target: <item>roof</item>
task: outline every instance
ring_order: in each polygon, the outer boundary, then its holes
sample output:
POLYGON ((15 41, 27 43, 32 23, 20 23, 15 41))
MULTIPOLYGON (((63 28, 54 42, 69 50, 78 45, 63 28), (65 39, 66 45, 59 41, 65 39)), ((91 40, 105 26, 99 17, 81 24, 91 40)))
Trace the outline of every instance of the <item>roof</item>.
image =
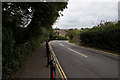
POLYGON ((60 33, 61 34, 62 34, 66 35, 67 33, 65 29, 62 29, 58 30, 54 30, 60 33))

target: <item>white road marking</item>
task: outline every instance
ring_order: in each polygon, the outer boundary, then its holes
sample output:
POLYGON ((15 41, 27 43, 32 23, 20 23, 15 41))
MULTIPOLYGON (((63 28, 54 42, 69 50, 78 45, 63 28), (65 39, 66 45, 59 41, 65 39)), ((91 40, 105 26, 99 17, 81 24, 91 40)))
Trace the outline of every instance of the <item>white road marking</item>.
POLYGON ((70 50, 74 52, 83 56, 87 58, 89 56, 87 56, 76 51, 70 48, 67 48, 70 50))
POLYGON ((61 46, 65 46, 61 43, 60 44, 61 46))

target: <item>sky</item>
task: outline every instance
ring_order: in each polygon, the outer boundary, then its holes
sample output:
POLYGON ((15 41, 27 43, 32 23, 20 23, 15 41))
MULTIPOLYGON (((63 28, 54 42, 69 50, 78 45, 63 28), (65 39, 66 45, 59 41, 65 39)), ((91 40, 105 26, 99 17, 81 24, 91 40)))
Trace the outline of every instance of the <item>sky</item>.
POLYGON ((118 19, 118 3, 120 0, 69 0, 67 7, 69 8, 63 10, 65 11, 61 12, 63 13, 63 16, 59 17, 55 24, 54 23, 53 28, 67 29, 76 28, 80 29, 81 28, 92 28, 94 26, 99 24, 101 20, 107 21, 111 21, 116 22, 118 19))

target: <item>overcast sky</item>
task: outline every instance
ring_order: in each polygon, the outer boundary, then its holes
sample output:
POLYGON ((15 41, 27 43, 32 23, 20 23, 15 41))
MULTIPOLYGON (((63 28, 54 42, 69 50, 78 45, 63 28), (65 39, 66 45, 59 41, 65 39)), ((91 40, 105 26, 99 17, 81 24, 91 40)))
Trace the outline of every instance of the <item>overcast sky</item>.
POLYGON ((61 16, 53 26, 53 28, 57 28, 55 27, 63 29, 78 28, 78 29, 87 27, 90 28, 100 23, 101 20, 108 21, 117 21, 118 19, 118 3, 120 0, 69 0, 68 4, 68 8, 63 11, 63 16, 61 16))

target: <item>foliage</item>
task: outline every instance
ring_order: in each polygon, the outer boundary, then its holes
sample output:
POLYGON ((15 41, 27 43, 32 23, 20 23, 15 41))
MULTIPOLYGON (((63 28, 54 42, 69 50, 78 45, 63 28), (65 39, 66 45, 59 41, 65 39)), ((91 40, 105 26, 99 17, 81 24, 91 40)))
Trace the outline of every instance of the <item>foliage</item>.
POLYGON ((73 38, 79 35, 80 31, 81 30, 75 29, 69 29, 67 32, 67 37, 68 35, 69 39, 73 40, 73 38))
POLYGON ((85 45, 99 48, 112 51, 119 52, 120 52, 120 48, 119 50, 120 45, 119 40, 120 42, 120 22, 119 22, 115 24, 112 24, 114 23, 98 26, 94 27, 91 29, 86 29, 81 32, 80 33, 80 37, 81 43, 85 45))
POLYGON ((80 41, 77 41, 69 39, 70 44, 71 43, 75 43, 73 44, 79 45, 80 43, 80 41))
POLYGON ((67 2, 55 3, 51 2, 43 3, 44 2, 39 3, 31 2, 27 3, 18 2, 20 3, 8 2, 3 2, 2 5, 2 22, 3 26, 2 31, 3 34, 2 39, 3 45, 2 49, 3 57, 2 64, 3 62, 3 71, 2 78, 9 78, 14 74, 20 69, 20 67, 24 65, 27 57, 29 57, 31 52, 35 50, 41 42, 43 42, 47 39, 49 39, 49 36, 53 33, 52 26, 58 17, 60 17, 60 12, 64 9, 66 8, 67 2))
POLYGON ((66 37, 61 36, 57 35, 59 36, 54 36, 53 35, 52 40, 68 40, 68 38, 66 37))

